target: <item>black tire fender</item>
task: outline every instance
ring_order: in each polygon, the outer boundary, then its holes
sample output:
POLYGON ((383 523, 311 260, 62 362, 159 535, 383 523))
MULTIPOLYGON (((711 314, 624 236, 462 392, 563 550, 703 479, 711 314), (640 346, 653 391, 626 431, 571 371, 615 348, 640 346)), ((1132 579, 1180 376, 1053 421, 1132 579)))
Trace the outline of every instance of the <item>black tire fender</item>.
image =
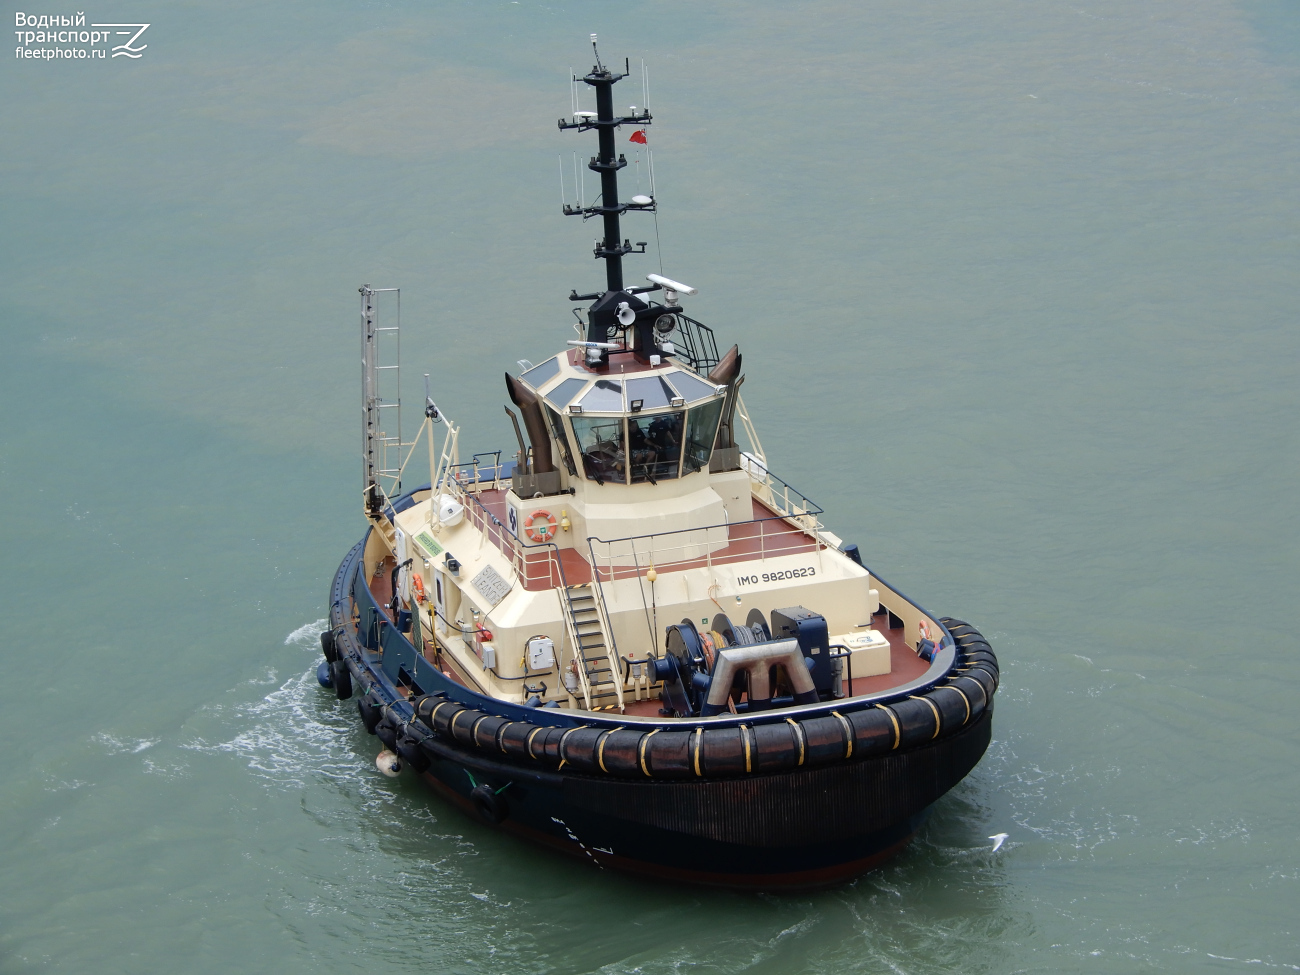
POLYGON ((351 697, 353 693, 351 673, 345 660, 337 660, 330 664, 330 671, 337 697, 345 700, 351 697))
POLYGON ((367 733, 374 735, 382 714, 381 708, 377 705, 367 695, 357 698, 358 710, 367 733))
POLYGON ((470 799, 479 818, 491 825, 498 825, 507 818, 509 811, 508 804, 504 797, 493 789, 486 783, 481 783, 471 790, 470 799))
POLYGON ((425 754, 418 741, 409 737, 398 738, 396 751, 404 765, 421 774, 427 770, 431 764, 430 758, 425 754))
POLYGON ((378 722, 375 729, 375 733, 378 738, 388 750, 396 752, 398 739, 397 730, 391 722, 390 718, 384 718, 378 722))
POLYGON ((325 659, 332 664, 339 659, 335 641, 336 633, 331 629, 327 629, 320 634, 320 638, 322 649, 325 659))

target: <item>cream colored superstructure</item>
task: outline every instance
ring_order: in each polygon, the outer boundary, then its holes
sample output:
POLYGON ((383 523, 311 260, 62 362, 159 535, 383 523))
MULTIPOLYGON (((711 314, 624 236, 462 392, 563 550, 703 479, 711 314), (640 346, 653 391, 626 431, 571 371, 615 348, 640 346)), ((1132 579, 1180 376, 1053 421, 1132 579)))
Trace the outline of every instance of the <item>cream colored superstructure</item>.
MULTIPOLYGON (((871 630, 872 616, 880 608, 879 588, 866 569, 839 550, 841 540, 823 528, 811 503, 768 472, 757 439, 736 470, 711 470, 707 460, 701 469, 653 483, 600 483, 585 477, 573 427, 565 426, 568 444, 554 439, 560 490, 542 497, 520 498, 507 480, 442 477, 442 488, 394 516, 395 532, 373 532, 365 563, 370 573, 409 559, 427 598, 417 602, 408 576, 402 576, 401 593, 418 612, 421 636, 436 643, 439 665, 468 686, 505 700, 522 701, 534 694, 565 707, 583 707, 592 699, 574 664, 579 624, 574 618, 572 594, 558 584, 560 563, 592 574, 589 584, 566 577, 573 590, 592 594, 598 614, 587 621, 603 639, 611 673, 618 675, 618 708, 649 693, 639 661, 663 652, 664 627, 687 619, 706 632, 719 612, 741 623, 750 612, 802 606, 825 617, 831 640, 854 653, 854 677, 889 673, 888 641, 871 630), (555 651, 552 667, 530 669, 525 646, 535 637, 551 638, 555 651), (555 523, 554 536, 530 542, 527 525, 555 523), (439 497, 464 505, 463 516, 439 518, 439 497)), ((541 398, 571 379, 600 379, 561 355, 553 375, 537 386, 541 398)), ((922 617, 899 606, 909 641, 921 633, 922 617)), ((722 387, 705 390, 699 404, 724 396, 722 387)), ((629 414, 610 411, 611 422, 629 414)))

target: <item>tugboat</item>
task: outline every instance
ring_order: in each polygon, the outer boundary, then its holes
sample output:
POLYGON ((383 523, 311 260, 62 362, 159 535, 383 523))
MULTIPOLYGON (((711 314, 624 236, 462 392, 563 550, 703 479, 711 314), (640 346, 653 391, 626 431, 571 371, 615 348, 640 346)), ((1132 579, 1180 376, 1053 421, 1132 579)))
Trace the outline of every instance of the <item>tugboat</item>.
POLYGON ((377 347, 397 327, 379 323, 380 289, 361 287, 363 346, 364 512, 370 526, 334 574, 319 678, 342 698, 356 696, 361 720, 384 746, 376 762, 385 774, 413 774, 480 821, 592 862, 689 884, 768 889, 814 888, 852 878, 902 849, 935 803, 976 765, 988 746, 999 670, 989 643, 969 623, 928 613, 866 566, 859 551, 823 526, 820 506, 772 472, 740 393, 744 378, 738 346, 720 355, 714 333, 682 308, 697 289, 655 273, 640 287, 624 283, 623 258, 646 249, 621 237, 623 214, 656 209, 654 194, 620 200, 615 136, 626 126, 640 144, 653 118, 647 108, 615 114, 612 86, 629 75, 604 66, 597 51, 591 72, 572 81, 594 88, 596 112, 573 111, 558 128, 598 134, 598 202, 566 204, 563 212, 604 223, 593 254, 605 263, 605 290, 569 297, 582 331, 552 358, 504 377, 518 448, 512 461, 494 450, 460 462, 459 431, 426 391, 424 424, 411 444, 390 432, 399 400, 379 393, 392 379, 377 347), (422 437, 429 451, 429 484, 403 492, 400 478, 422 437))

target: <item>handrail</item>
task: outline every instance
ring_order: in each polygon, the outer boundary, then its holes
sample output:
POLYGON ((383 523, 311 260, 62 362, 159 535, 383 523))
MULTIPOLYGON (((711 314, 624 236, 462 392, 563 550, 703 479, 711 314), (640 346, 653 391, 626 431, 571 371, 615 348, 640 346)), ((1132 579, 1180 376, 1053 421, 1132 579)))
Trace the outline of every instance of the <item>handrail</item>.
POLYGON ((448 483, 453 484, 461 497, 471 503, 466 509, 472 521, 485 538, 493 540, 497 547, 507 559, 518 580, 522 581, 526 587, 541 577, 532 574, 532 568, 540 564, 546 566, 546 578, 548 582, 553 578, 550 567, 552 561, 558 567, 561 581, 564 577, 562 563, 558 555, 558 547, 552 542, 529 544, 523 542, 501 522, 478 498, 475 493, 467 490, 457 477, 452 477, 448 483), (551 558, 540 560, 530 558, 528 549, 534 552, 551 550, 551 558))
POLYGON ((589 536, 588 541, 592 556, 593 579, 601 580, 603 571, 607 582, 639 575, 639 570, 615 564, 613 555, 609 553, 609 547, 619 544, 628 544, 634 565, 639 564, 638 542, 649 542, 651 561, 659 565, 700 561, 709 566, 754 560, 754 552, 745 552, 719 556, 714 553, 709 532, 722 531, 727 543, 731 542, 730 529, 741 529, 745 526, 758 526, 757 534, 743 535, 740 539, 757 538, 759 542, 758 561, 765 561, 770 557, 802 551, 819 550, 829 545, 815 528, 799 523, 797 541, 783 544, 780 540, 791 537, 785 532, 769 533, 764 526, 775 521, 789 526, 791 516, 777 514, 770 517, 729 524, 723 523, 708 526, 612 539, 589 536), (692 540, 665 546, 659 540, 682 535, 695 536, 692 540), (681 558, 662 559, 663 552, 682 548, 681 558), (596 556, 595 543, 606 546, 606 554, 602 557, 596 556), (698 555, 686 550, 701 548, 698 555))
MULTIPOLYGON (((755 479, 753 471, 748 472, 751 480, 771 488, 770 482, 775 482, 780 485, 782 489, 781 494, 786 503, 786 509, 780 513, 788 517, 798 518, 810 515, 816 516, 825 513, 823 509, 802 492, 798 490, 768 469, 765 462, 760 458, 762 473, 762 479, 755 479), (797 496, 796 504, 791 504, 790 499, 791 491, 797 496), (802 505, 797 504, 802 501, 802 505)), ((773 488, 771 492, 772 503, 776 504, 776 492, 773 488)))
POLYGON ((716 338, 712 329, 678 311, 680 325, 676 342, 677 350, 674 354, 678 361, 686 364, 697 373, 704 375, 719 363, 716 338))
MULTIPOLYGON (((796 711, 803 717, 824 717, 851 702, 857 708, 889 703, 925 692, 947 677, 955 663, 956 643, 946 625, 872 571, 877 583, 937 624, 945 638, 936 646, 936 655, 926 672, 903 684, 838 701, 834 700, 797 708, 781 708, 755 714, 723 715, 694 719, 689 727, 726 728, 742 725, 779 724, 796 711)), ((622 727, 660 726, 665 719, 634 715, 606 716, 597 712, 578 714, 560 709, 535 709, 503 700, 456 683, 425 660, 395 628, 389 627, 394 642, 411 648, 422 689, 439 693, 468 707, 478 707, 514 720, 559 727, 596 727, 613 730, 622 727)), ((350 596, 359 604, 362 620, 382 614, 360 571, 363 551, 371 528, 345 557, 334 577, 331 620, 336 630, 346 631, 352 612, 344 613, 343 597, 350 596)), ((414 713, 410 704, 375 683, 370 686, 408 718, 414 713)), ((358 662, 369 668, 377 664, 360 645, 358 662)), ((683 728, 686 723, 672 718, 670 727, 683 728)))
MULTIPOLYGON (((606 653, 611 671, 611 677, 615 676, 615 668, 620 659, 617 649, 616 640, 608 613, 598 571, 595 571, 594 553, 593 551, 592 572, 592 588, 596 595, 595 601, 602 628, 608 639, 606 653)), ((621 712, 625 707, 623 699, 623 681, 621 669, 617 673, 617 677, 614 681, 621 712)))

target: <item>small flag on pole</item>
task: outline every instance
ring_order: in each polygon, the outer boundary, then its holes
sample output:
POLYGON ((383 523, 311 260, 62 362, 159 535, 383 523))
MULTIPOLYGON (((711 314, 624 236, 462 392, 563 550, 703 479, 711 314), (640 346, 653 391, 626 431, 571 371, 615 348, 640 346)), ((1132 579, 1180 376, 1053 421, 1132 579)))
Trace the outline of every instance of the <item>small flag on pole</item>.
POLYGON ((647 144, 646 130, 644 129, 634 131, 628 141, 641 144, 647 144))

